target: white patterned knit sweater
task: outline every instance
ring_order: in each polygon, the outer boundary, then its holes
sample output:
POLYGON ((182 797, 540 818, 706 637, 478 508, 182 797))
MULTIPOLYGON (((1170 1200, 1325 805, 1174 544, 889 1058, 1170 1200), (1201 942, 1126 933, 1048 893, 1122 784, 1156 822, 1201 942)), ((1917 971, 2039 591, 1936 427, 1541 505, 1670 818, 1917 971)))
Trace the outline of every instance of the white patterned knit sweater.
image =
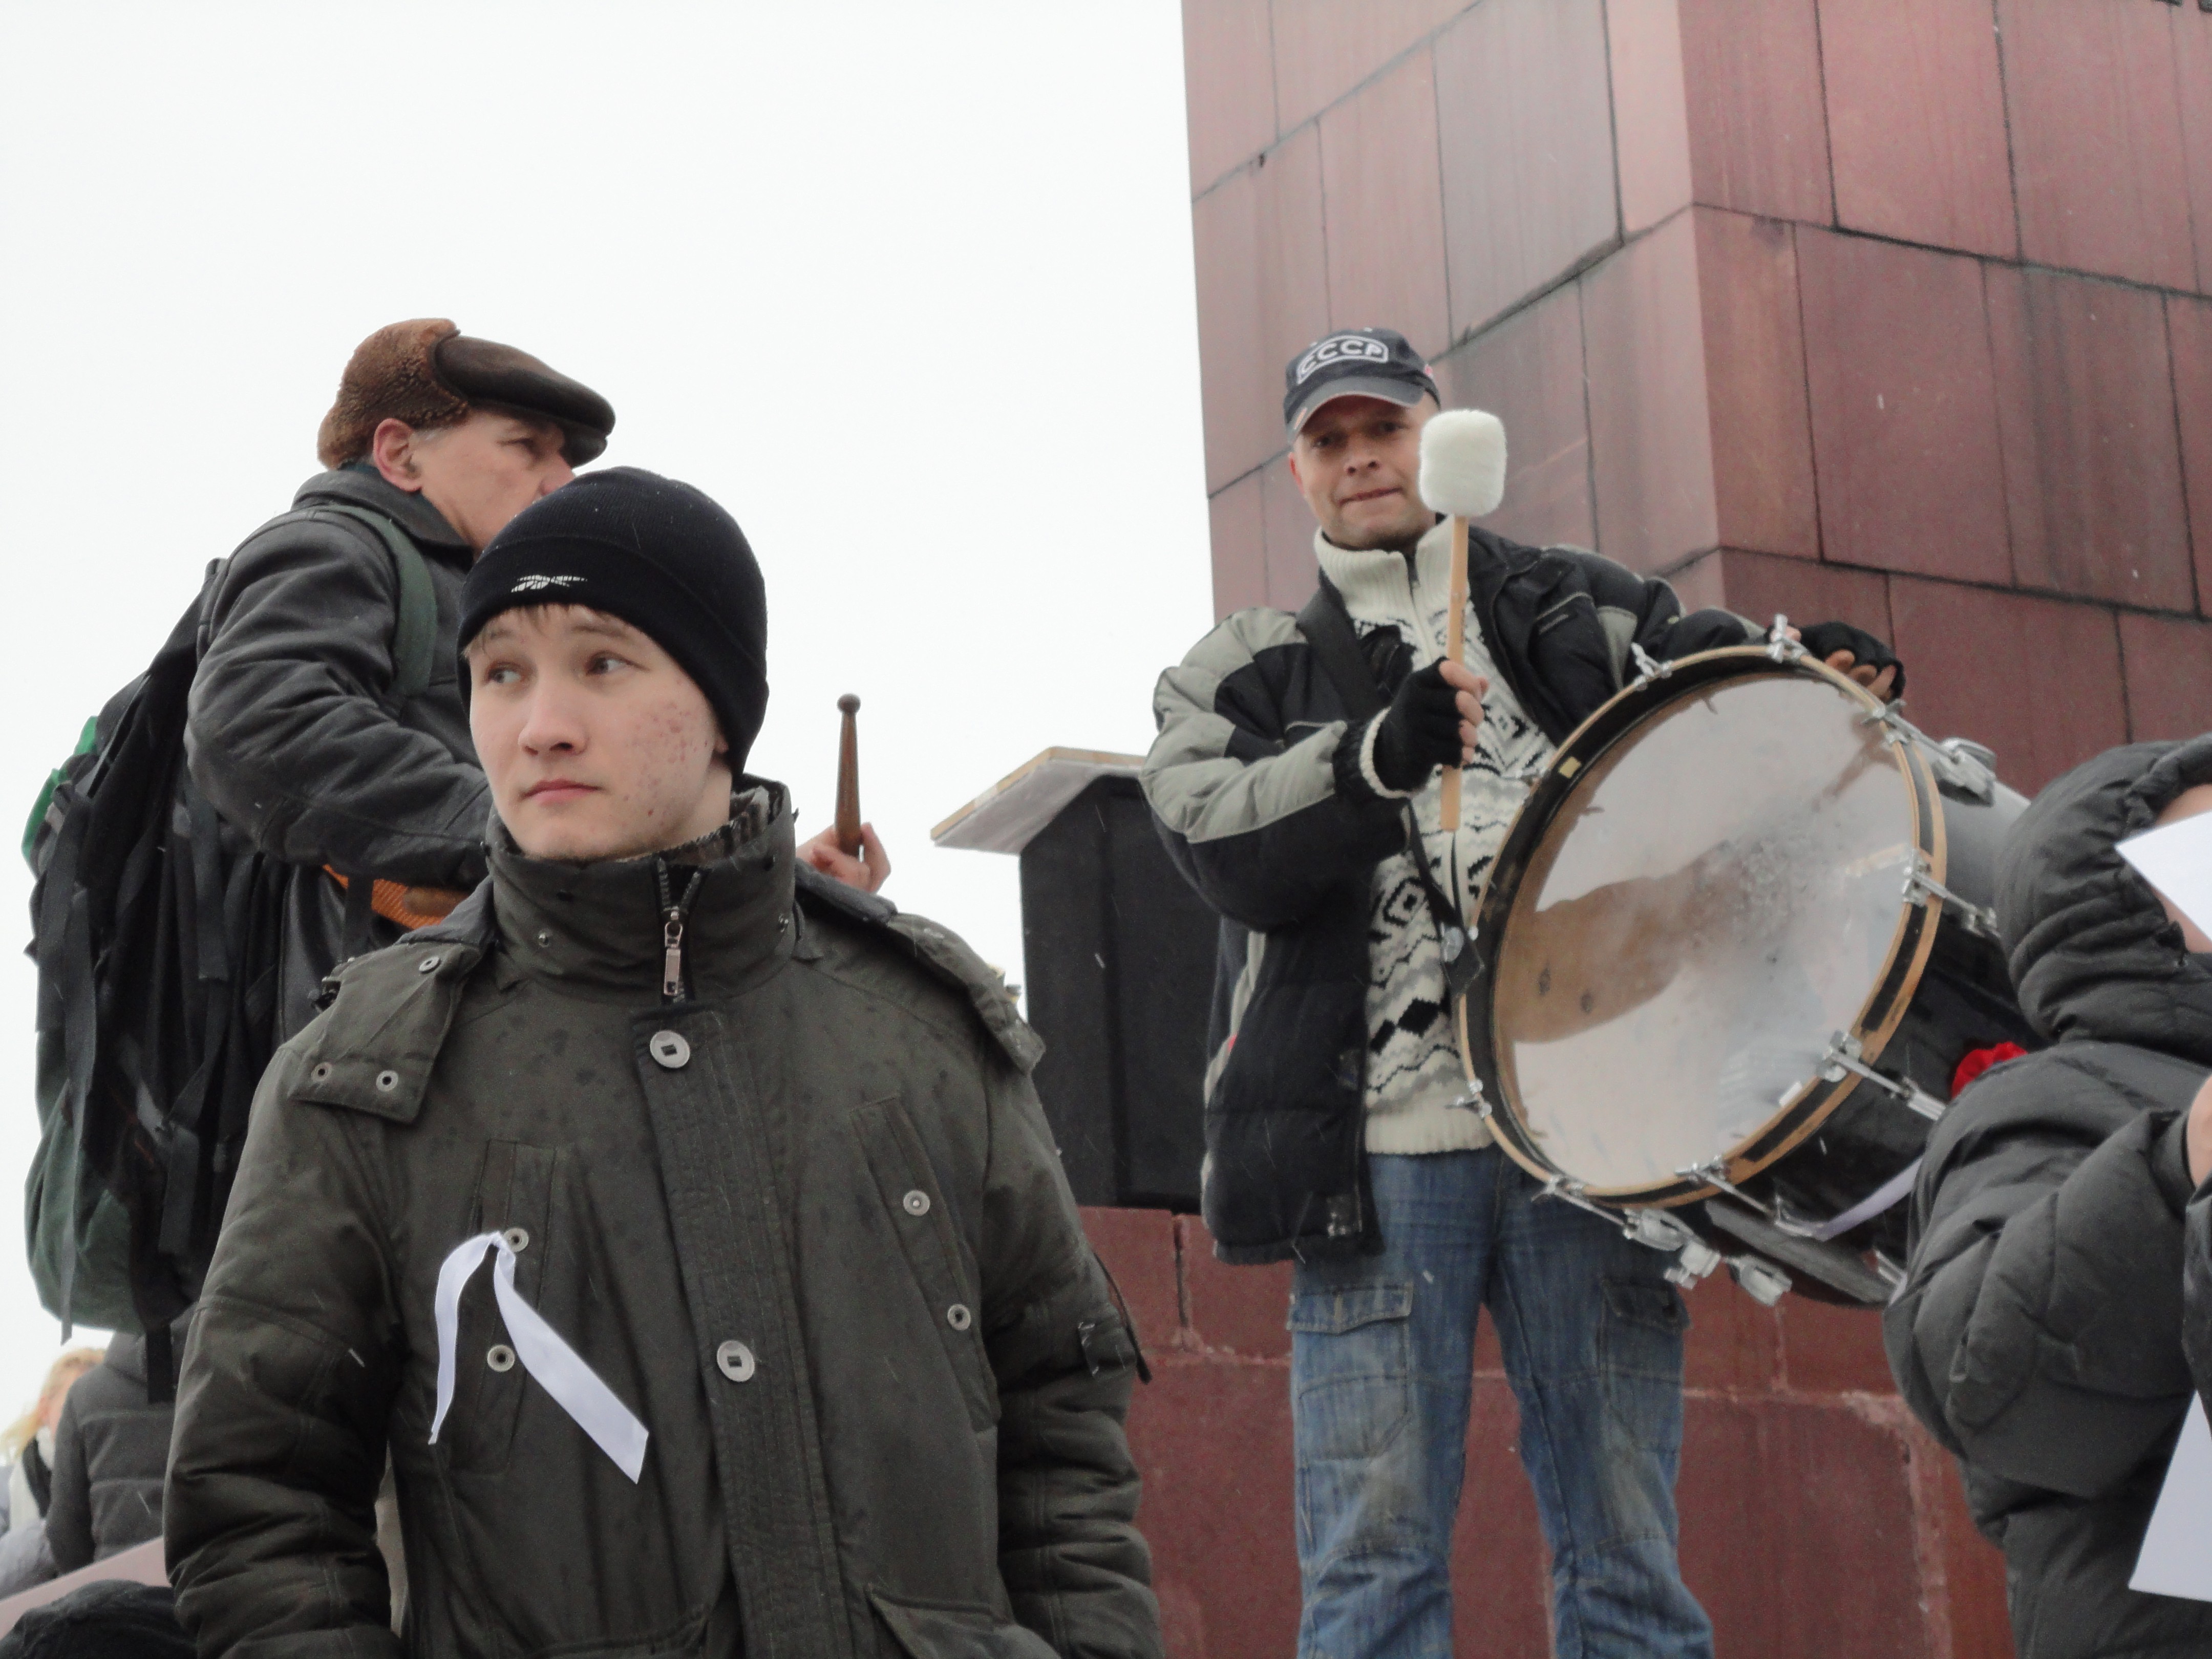
MULTIPOLYGON (((1448 1016, 1437 927, 1407 852, 1383 861, 1374 872, 1369 938, 1370 969, 1367 994, 1366 1146, 1372 1154, 1419 1154, 1482 1147, 1492 1136, 1473 1107, 1454 1022, 1448 1016)), ((1412 799, 1433 872, 1469 919, 1479 904, 1483 883, 1514 817, 1529 793, 1522 776, 1547 763, 1553 746, 1505 686, 1486 649, 1473 604, 1469 604, 1462 662, 1488 683, 1475 758, 1462 772, 1461 823, 1451 833, 1441 823, 1441 769, 1412 799)), ((1322 568, 1340 592, 1358 634, 1393 626, 1412 649, 1416 670, 1440 659, 1446 639, 1451 538, 1448 520, 1421 538, 1413 562, 1394 551, 1345 551, 1316 533, 1316 549, 1322 568)))

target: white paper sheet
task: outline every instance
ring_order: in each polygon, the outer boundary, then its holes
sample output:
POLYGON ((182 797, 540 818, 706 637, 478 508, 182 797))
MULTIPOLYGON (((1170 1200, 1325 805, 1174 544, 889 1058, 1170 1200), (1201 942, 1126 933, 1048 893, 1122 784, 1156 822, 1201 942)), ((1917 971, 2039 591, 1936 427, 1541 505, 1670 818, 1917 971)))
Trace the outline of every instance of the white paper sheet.
POLYGON ((2130 1587, 2138 1592, 2212 1601, 2212 1429, 2201 1398, 2193 1401, 2150 1521, 2130 1587))
POLYGON ((2173 905, 2179 908, 2203 932, 2212 935, 2212 812, 2180 820, 2118 843, 2118 850, 2173 905))

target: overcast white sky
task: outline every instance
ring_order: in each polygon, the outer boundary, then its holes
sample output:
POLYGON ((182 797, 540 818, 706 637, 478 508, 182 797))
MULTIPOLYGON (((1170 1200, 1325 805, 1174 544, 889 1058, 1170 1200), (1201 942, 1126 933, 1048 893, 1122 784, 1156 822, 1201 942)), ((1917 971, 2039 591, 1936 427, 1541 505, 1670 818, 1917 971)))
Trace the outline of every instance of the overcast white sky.
MULTIPOLYGON (((1150 685, 1211 621, 1176 0, 837 4, 325 3, 0 4, 0 528, 15 630, 0 729, 0 808, 8 838, 86 717, 145 664, 216 557, 279 510, 315 467, 313 436, 352 345, 384 322, 429 314, 533 352, 607 394, 620 416, 605 464, 636 464, 700 484, 734 512, 763 561, 769 592, 772 700, 753 766, 791 783, 808 834, 832 804, 838 693, 860 695, 863 805, 891 847, 891 897, 946 921, 1019 977, 1019 907, 1012 860, 930 848, 927 827, 1048 744, 1141 751, 1151 738, 1150 685)), ((34 1144, 31 969, 10 949, 0 969, 0 1421, 27 1402, 58 1340, 23 1266, 21 1188, 34 1144)), ((0 909, 26 939, 28 873, 10 853, 0 909)))

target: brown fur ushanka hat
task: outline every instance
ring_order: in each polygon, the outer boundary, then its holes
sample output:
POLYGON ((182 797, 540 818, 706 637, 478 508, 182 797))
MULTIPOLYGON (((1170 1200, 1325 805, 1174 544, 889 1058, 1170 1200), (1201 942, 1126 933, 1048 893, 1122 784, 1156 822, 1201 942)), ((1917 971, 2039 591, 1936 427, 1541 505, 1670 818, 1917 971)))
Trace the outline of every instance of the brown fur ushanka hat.
POLYGON ((336 401, 319 427, 318 452, 324 466, 335 469, 365 457, 379 422, 391 417, 422 430, 455 424, 478 406, 554 422, 564 434, 564 456, 572 465, 581 465, 603 453, 616 419, 612 408, 600 395, 515 348, 461 335, 450 319, 421 319, 389 325, 362 341, 344 369, 336 401))

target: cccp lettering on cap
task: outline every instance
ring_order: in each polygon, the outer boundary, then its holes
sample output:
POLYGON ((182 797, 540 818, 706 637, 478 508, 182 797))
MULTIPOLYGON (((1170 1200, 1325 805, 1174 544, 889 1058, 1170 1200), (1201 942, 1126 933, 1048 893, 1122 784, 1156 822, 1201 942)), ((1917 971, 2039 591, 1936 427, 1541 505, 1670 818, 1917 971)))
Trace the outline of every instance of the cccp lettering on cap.
POLYGON ((1369 396, 1411 408, 1425 396, 1442 398, 1425 362, 1401 333, 1383 327, 1334 331, 1310 345, 1286 365, 1284 414, 1288 434, 1294 438, 1316 409, 1340 396, 1369 396))

